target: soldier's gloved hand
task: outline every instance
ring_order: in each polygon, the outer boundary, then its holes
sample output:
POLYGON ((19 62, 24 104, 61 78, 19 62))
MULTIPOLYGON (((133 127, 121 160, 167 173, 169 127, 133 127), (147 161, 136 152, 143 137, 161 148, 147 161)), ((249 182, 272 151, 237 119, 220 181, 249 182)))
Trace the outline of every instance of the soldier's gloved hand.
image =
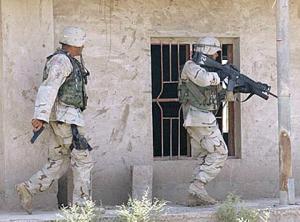
POLYGON ((31 123, 32 123, 33 129, 34 133, 35 132, 42 128, 44 124, 44 121, 42 120, 37 119, 33 119, 31 123))
POLYGON ((223 71, 219 70, 218 69, 217 73, 221 81, 223 81, 227 76, 223 71))
POLYGON ((212 80, 210 81, 210 85, 219 85, 220 83, 220 79, 219 75, 215 72, 210 72, 210 73, 212 76, 212 80))

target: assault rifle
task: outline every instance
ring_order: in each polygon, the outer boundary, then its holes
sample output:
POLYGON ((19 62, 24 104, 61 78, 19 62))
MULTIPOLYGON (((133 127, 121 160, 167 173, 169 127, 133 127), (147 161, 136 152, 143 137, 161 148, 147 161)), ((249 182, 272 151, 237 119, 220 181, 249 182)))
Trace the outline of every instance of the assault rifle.
POLYGON ((253 80, 245 75, 240 73, 238 69, 232 65, 227 64, 223 65, 200 52, 196 52, 193 57, 193 61, 197 64, 211 72, 217 72, 222 80, 228 77, 227 90, 226 94, 229 101, 233 101, 233 93, 251 93, 244 101, 246 101, 254 95, 256 95, 266 100, 268 99, 270 95, 276 98, 278 98, 276 95, 270 92, 271 86, 261 82, 257 82, 253 80))

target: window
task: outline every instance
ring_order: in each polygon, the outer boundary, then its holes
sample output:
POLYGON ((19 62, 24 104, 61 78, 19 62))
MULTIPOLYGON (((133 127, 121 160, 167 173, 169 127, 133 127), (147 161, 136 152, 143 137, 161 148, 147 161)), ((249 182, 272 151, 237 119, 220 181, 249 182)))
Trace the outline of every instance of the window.
MULTIPOLYGON (((189 137, 183 126, 183 119, 181 105, 178 101, 177 92, 177 86, 181 70, 186 61, 191 57, 197 39, 175 38, 153 38, 151 44, 151 62, 152 84, 152 108, 153 130, 153 151, 155 159, 183 159, 191 156, 191 149, 189 141, 189 137)), ((239 154, 237 147, 240 147, 239 139, 240 128, 239 130, 240 116, 239 102, 231 102, 229 103, 224 103, 222 107, 217 111, 216 117, 221 131, 229 149, 229 156, 237 157, 239 154)), ((219 56, 220 60, 223 64, 227 63, 233 63, 233 58, 238 58, 238 39, 230 38, 220 39, 222 43, 222 51, 219 56)), ((234 64, 238 66, 238 59, 236 59, 234 64)))

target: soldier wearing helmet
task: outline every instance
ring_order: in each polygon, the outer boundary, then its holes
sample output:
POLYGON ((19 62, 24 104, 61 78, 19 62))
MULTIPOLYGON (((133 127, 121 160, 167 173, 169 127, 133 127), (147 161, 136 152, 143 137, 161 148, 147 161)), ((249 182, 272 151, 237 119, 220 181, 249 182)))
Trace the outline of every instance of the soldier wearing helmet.
MULTIPOLYGON (((179 101, 182 103, 184 119, 184 126, 190 136, 193 156, 199 161, 197 166, 194 170, 193 179, 189 187, 189 195, 187 203, 190 206, 195 206, 209 204, 215 204, 216 200, 209 196, 205 188, 206 184, 217 176, 224 164, 228 154, 227 147, 217 124, 216 118, 214 114, 218 109, 221 102, 220 93, 223 90, 220 84, 220 78, 218 73, 209 71, 198 65, 192 60, 188 60, 185 64, 182 71, 179 86, 179 101)), ((205 37, 198 40, 195 53, 203 53, 215 60, 218 56, 218 51, 221 51, 220 43, 215 37, 205 37)))
POLYGON ((32 121, 33 131, 37 131, 47 124, 56 138, 54 146, 49 147, 48 156, 48 161, 41 170, 36 173, 28 180, 15 186, 20 199, 22 207, 30 214, 32 213, 32 200, 34 194, 45 191, 58 179, 65 174, 70 164, 73 172, 73 183, 74 187, 73 194, 73 203, 80 205, 87 199, 91 199, 91 171, 93 163, 90 150, 79 146, 74 143, 74 133, 84 141, 83 132, 84 122, 82 113, 85 109, 87 104, 87 98, 85 86, 87 83, 87 76, 89 74, 83 63, 81 54, 83 49, 86 38, 86 34, 81 28, 75 27, 68 27, 64 29, 63 34, 59 42, 63 46, 47 58, 43 74, 43 81, 39 88, 36 98, 35 105, 34 116, 32 121), (80 61, 74 57, 80 56, 80 61))

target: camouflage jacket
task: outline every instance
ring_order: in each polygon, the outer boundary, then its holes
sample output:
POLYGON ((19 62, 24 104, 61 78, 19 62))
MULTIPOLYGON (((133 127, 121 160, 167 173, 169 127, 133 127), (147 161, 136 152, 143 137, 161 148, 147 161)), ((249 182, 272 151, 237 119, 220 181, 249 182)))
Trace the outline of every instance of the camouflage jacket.
MULTIPOLYGON (((196 64, 191 60, 190 60, 185 63, 181 75, 181 80, 189 80, 199 86, 204 87, 216 85, 220 85, 220 79, 217 73, 213 72, 208 72, 203 68, 196 64)), ((184 125, 186 127, 190 126, 201 127, 208 126, 212 126, 216 124, 216 119, 213 113, 208 111, 204 111, 197 108, 193 106, 188 104, 189 105, 183 105, 184 125)))
POLYGON ((43 120, 47 122, 52 121, 59 121, 64 122, 70 124, 75 124, 79 126, 84 126, 84 122, 82 112, 79 108, 67 105, 59 101, 57 97, 57 94, 61 86, 72 71, 72 65, 69 59, 66 55, 58 54, 54 56, 46 63, 45 72, 47 72, 47 79, 43 81, 39 88, 36 99, 35 104, 35 109, 33 118, 43 120))

